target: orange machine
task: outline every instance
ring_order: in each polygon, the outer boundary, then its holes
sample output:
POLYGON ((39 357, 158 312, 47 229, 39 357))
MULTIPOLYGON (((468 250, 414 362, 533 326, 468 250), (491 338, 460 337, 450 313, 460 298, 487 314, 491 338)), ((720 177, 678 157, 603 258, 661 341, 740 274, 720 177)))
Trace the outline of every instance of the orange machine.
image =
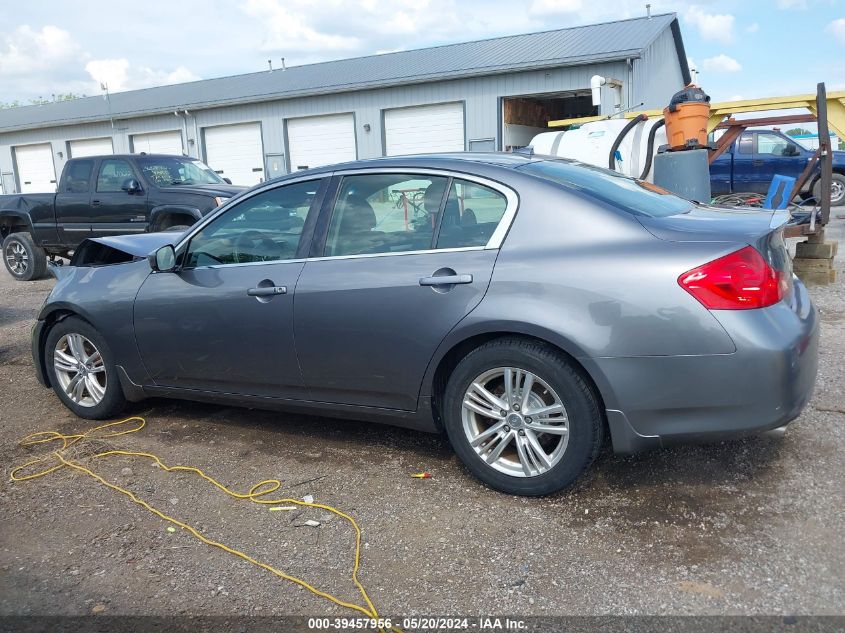
POLYGON ((663 111, 669 148, 671 151, 702 148, 707 146, 707 126, 710 109, 710 97, 694 84, 690 84, 683 90, 675 94, 668 105, 663 111))

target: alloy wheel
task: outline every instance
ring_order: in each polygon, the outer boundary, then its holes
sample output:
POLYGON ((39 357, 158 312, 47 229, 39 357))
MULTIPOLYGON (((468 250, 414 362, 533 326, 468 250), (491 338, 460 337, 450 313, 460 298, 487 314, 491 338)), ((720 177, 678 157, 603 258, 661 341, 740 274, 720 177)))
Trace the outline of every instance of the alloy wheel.
POLYGON ((102 401, 106 393, 107 379, 103 358, 101 354, 90 340, 80 334, 70 333, 61 337, 57 343, 54 352, 54 371, 60 387, 74 403, 87 407, 94 407, 102 401))
POLYGON ((831 183, 831 203, 836 204, 842 200, 845 196, 845 186, 842 182, 834 179, 831 183))
POLYGON ((29 258, 26 250, 22 244, 16 241, 11 241, 6 248, 5 256, 9 269, 16 275, 23 275, 26 271, 29 265, 29 258))
POLYGON ((563 458, 569 439, 569 422, 566 409, 560 397, 540 376, 524 369, 513 367, 501 367, 486 371, 473 380, 463 397, 462 406, 463 429, 470 445, 481 459, 495 470, 516 477, 536 477, 549 471, 563 458))

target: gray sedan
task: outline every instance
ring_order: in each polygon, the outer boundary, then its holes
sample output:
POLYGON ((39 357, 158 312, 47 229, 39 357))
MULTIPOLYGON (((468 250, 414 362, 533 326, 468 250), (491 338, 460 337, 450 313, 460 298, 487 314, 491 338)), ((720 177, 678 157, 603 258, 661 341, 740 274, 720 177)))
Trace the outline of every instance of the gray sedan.
POLYGON ((88 240, 77 250, 70 266, 56 270, 58 280, 34 327, 32 344, 37 374, 76 415, 94 420, 116 416, 128 401, 159 396, 307 412, 384 422, 429 432, 445 432, 466 467, 488 485, 513 494, 543 495, 568 487, 590 465, 608 434, 616 451, 633 452, 677 441, 712 440, 780 427, 796 418, 812 393, 817 368, 818 318, 804 286, 793 276, 781 228, 787 216, 767 211, 725 211, 693 204, 646 183, 573 162, 509 154, 467 154, 385 158, 299 172, 245 191, 183 234, 165 233, 88 240))

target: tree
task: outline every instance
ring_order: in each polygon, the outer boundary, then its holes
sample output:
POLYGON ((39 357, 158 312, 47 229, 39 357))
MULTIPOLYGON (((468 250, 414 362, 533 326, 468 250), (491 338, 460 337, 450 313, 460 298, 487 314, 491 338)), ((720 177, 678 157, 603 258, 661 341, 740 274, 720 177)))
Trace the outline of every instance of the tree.
POLYGON ((785 134, 791 137, 794 137, 806 135, 810 135, 814 134, 811 131, 804 128, 793 128, 786 131, 785 134))
POLYGON ((77 94, 69 92, 69 93, 52 94, 50 99, 46 99, 41 97, 28 99, 28 103, 23 103, 17 100, 10 102, 0 102, 0 109, 4 109, 24 106, 27 105, 42 105, 54 102, 68 101, 74 99, 86 97, 84 94, 77 94))

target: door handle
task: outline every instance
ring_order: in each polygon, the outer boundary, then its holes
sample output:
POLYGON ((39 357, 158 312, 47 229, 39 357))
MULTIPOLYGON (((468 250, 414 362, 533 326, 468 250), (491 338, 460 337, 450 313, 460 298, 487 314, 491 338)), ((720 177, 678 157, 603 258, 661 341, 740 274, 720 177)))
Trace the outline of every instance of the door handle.
POLYGON ((424 277, 419 280, 419 286, 441 286, 463 284, 469 284, 473 282, 473 276, 470 274, 457 274, 453 275, 449 275, 424 277))
POLYGON ((752 163, 753 166, 762 166, 764 165, 764 161, 762 160, 753 160, 752 163))
POLYGON ((287 294, 287 288, 284 286, 271 286, 263 287, 259 286, 247 290, 247 295, 255 297, 264 297, 282 295, 287 294))
POLYGON ((101 203, 100 200, 92 200, 91 202, 91 206, 94 207, 100 206, 101 203))

